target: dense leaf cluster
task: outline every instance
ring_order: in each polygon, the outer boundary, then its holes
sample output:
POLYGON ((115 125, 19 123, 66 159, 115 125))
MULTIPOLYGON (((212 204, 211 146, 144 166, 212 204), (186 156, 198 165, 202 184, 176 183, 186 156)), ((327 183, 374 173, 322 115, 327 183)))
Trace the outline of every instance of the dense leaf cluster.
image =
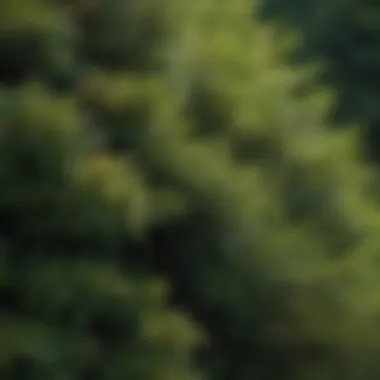
POLYGON ((209 2, 168 0, 81 0, 48 2, 37 0, 3 0, 0 6, 0 84, 0 182, 1 222, 0 303, 0 371, 4 379, 137 380, 247 380, 374 379, 380 371, 375 359, 380 348, 378 255, 380 218, 377 202, 371 196, 372 174, 362 161, 355 128, 328 130, 328 116, 332 101, 329 92, 313 85, 313 69, 289 66, 284 58, 293 44, 291 35, 278 33, 275 29, 252 18, 252 4, 246 0, 209 2))

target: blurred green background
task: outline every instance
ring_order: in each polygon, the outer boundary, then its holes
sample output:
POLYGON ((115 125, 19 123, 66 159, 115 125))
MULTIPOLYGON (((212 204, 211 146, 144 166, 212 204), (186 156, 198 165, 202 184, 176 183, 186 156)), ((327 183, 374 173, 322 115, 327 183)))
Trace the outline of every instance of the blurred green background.
POLYGON ((380 4, 366 0, 300 0, 254 2, 247 0, 4 0, 0 1, 0 377, 5 380, 374 380, 380 379, 380 215, 379 195, 380 127, 380 4))

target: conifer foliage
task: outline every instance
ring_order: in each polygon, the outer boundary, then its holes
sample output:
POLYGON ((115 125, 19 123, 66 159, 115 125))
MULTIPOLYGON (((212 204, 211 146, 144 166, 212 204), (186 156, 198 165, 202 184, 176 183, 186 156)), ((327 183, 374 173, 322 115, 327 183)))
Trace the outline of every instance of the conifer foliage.
POLYGON ((371 174, 361 161, 355 129, 328 131, 327 117, 333 100, 328 91, 313 86, 313 69, 288 66, 285 57, 293 43, 293 38, 257 21, 250 1, 101 0, 77 1, 4 0, 0 5, 1 103, 0 177, 1 181, 0 370, 5 379, 160 380, 236 379, 241 380, 374 379, 380 374, 375 358, 380 347, 378 258, 380 214, 370 194, 371 174))
POLYGON ((379 162, 379 150, 380 116, 378 104, 380 99, 379 76, 378 68, 380 64, 380 34, 379 3, 373 1, 343 0, 324 1, 318 0, 294 0, 286 2, 281 2, 270 0, 263 0, 262 5, 262 15, 266 18, 298 29, 303 42, 294 51, 296 59, 309 60, 317 59, 324 62, 324 70, 320 79, 327 83, 332 84, 338 89, 339 99, 333 119, 360 122, 365 128, 363 144, 366 148, 368 158, 375 163, 379 162))

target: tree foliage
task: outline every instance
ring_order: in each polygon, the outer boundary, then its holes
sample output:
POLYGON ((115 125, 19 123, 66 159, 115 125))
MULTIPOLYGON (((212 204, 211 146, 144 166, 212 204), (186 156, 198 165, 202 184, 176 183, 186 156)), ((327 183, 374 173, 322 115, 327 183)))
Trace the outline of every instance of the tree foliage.
POLYGON ((266 18, 298 29, 301 39, 301 43, 294 53, 296 59, 307 60, 318 60, 324 62, 325 68, 320 78, 323 82, 331 84, 339 90, 339 102, 333 115, 335 120, 354 122, 360 122, 364 129, 362 139, 366 148, 368 158, 377 163, 378 159, 380 115, 378 110, 379 96, 379 82, 378 71, 380 55, 379 5, 370 1, 343 1, 339 0, 329 1, 299 1, 281 2, 266 0, 262 2, 262 15, 266 18))
POLYGON ((1 235, 2 247, 0 367, 6 379, 52 378, 116 380, 125 378, 151 380, 224 379, 372 379, 380 373, 375 359, 380 345, 378 318, 378 268, 379 210, 371 194, 372 174, 363 162, 355 127, 339 130, 327 129, 333 100, 330 91, 313 85, 315 69, 291 66, 286 58, 294 43, 292 36, 252 18, 252 4, 246 0, 206 2, 96 0, 55 3, 7 0, 0 5, 2 31, 14 39, 2 38, 0 50, 7 51, 1 73, 1 235), (17 49, 34 35, 38 43, 29 45, 30 59, 20 59, 17 49))

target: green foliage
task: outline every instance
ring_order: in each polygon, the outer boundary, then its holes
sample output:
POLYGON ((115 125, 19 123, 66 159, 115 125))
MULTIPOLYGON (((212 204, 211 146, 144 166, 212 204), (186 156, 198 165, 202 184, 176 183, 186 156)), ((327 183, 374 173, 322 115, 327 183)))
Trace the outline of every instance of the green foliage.
POLYGON ((378 68, 380 64, 380 38, 379 5, 370 1, 344 1, 338 0, 330 1, 300 1, 296 0, 285 2, 266 0, 262 2, 262 13, 265 18, 296 28, 300 31, 302 42, 296 52, 296 59, 311 60, 317 59, 324 62, 326 67, 320 80, 333 85, 339 90, 339 104, 333 118, 353 122, 359 121, 366 127, 365 134, 365 143, 368 157, 378 162, 379 134, 379 85, 378 68))
POLYGON ((9 93, 2 122, 1 159, 1 180, 2 270, 0 296, 2 303, 0 357, 2 376, 9 379, 60 378, 84 378, 94 373, 101 378, 118 379, 127 376, 137 379, 197 379, 199 375, 191 369, 190 359, 192 348, 201 342, 201 335, 185 316, 167 306, 165 284, 162 280, 137 271, 134 267, 127 268, 121 259, 128 242, 131 249, 141 227, 147 222, 150 199, 133 164, 94 150, 83 131, 74 101, 69 97, 59 98, 53 97, 39 86, 27 85, 9 93))
POLYGON ((0 372, 8 379, 60 378, 110 380, 264 379, 370 379, 378 377, 380 369, 375 361, 380 344, 378 258, 380 216, 376 201, 371 197, 372 173, 363 163, 355 127, 330 131, 328 117, 333 101, 330 91, 313 85, 314 69, 290 67, 285 61, 295 39, 253 19, 251 1, 181 2, 170 0, 136 2, 109 0, 61 2, 49 5, 39 1, 28 2, 30 21, 8 1, 0 6, 9 21, 3 28, 17 37, 35 35, 40 44, 30 46, 38 60, 21 60, 10 53, 0 72, 5 73, 1 93, 0 189, 1 213, 0 299, 3 311, 0 321, 0 372))

